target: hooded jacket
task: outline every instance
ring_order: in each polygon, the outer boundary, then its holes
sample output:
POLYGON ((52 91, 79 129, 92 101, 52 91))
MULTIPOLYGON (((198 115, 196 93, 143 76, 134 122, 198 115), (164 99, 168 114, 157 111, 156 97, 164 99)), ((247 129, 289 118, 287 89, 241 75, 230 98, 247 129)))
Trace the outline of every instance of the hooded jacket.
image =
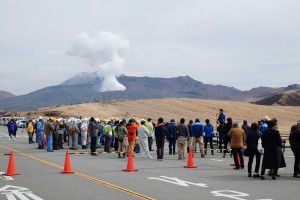
POLYGON ((204 134, 205 132, 204 137, 213 137, 213 126, 210 124, 206 124, 204 127, 204 134))
POLYGON ((193 137, 200 138, 198 137, 203 136, 204 131, 204 127, 203 124, 200 123, 200 122, 197 122, 193 123, 191 127, 191 131, 190 135, 193 137))

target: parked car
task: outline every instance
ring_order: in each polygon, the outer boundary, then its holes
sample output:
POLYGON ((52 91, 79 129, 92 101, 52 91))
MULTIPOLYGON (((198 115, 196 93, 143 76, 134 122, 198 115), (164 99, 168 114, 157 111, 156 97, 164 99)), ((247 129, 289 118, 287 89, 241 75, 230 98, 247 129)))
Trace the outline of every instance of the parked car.
POLYGON ((17 127, 20 128, 26 128, 27 126, 27 124, 28 120, 18 120, 17 122, 16 120, 17 127))

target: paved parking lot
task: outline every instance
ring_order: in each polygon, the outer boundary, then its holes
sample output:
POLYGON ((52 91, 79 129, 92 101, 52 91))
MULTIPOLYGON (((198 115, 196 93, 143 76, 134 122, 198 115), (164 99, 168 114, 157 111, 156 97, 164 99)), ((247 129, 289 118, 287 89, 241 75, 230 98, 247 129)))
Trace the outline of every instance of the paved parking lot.
MULTIPOLYGON (((165 158, 162 162, 155 159, 142 159, 139 154, 134 157, 134 165, 138 172, 122 172, 126 167, 127 159, 118 159, 116 154, 101 154, 102 149, 98 149, 100 153, 97 157, 84 154, 80 155, 70 155, 72 168, 75 174, 61 174, 64 165, 65 151, 61 150, 49 153, 44 150, 36 150, 36 144, 28 144, 26 133, 19 130, 17 141, 8 141, 6 127, 0 127, 0 153, 9 153, 11 148, 15 150, 15 171, 21 175, 12 177, 0 176, 0 200, 10 200, 19 199, 23 200, 34 199, 39 200, 76 199, 110 199, 114 200, 127 199, 211 199, 219 200, 226 199, 248 200, 287 199, 299 199, 298 191, 300 184, 300 180, 292 178, 293 170, 293 155, 289 149, 284 153, 288 168, 279 171, 282 176, 275 181, 268 177, 265 181, 247 177, 247 170, 233 170, 230 165, 233 161, 229 156, 222 158, 221 154, 209 155, 205 158, 201 158, 199 153, 195 155, 194 161, 197 169, 185 169, 186 161, 177 160, 177 156, 165 154, 165 158)), ((6 172, 9 156, 0 156, 0 172, 6 172)), ((155 158, 155 152, 151 152, 155 158)), ((76 151, 83 152, 83 150, 76 151)))

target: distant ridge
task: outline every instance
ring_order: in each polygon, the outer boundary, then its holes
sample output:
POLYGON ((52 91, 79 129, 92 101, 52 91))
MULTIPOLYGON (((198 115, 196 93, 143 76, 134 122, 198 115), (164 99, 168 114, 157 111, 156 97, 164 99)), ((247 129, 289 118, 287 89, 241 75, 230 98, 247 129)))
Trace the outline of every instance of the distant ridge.
POLYGON ((9 97, 14 97, 17 96, 9 92, 5 91, 0 91, 0 99, 11 98, 9 97))
POLYGON ((300 91, 299 89, 297 90, 292 90, 286 91, 282 93, 260 100, 255 102, 256 104, 265 105, 272 105, 289 106, 300 106, 300 91))

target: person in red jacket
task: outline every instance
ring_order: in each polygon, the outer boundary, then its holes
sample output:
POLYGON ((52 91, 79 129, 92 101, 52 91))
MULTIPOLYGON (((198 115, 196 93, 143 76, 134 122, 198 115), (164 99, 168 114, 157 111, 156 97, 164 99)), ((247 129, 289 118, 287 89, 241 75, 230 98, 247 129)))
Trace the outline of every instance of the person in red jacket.
POLYGON ((134 119, 130 119, 127 125, 126 124, 127 133, 128 131, 127 136, 129 144, 127 148, 127 153, 129 154, 130 151, 133 151, 135 145, 135 141, 137 136, 137 132, 138 124, 137 126, 134 122, 134 119))

